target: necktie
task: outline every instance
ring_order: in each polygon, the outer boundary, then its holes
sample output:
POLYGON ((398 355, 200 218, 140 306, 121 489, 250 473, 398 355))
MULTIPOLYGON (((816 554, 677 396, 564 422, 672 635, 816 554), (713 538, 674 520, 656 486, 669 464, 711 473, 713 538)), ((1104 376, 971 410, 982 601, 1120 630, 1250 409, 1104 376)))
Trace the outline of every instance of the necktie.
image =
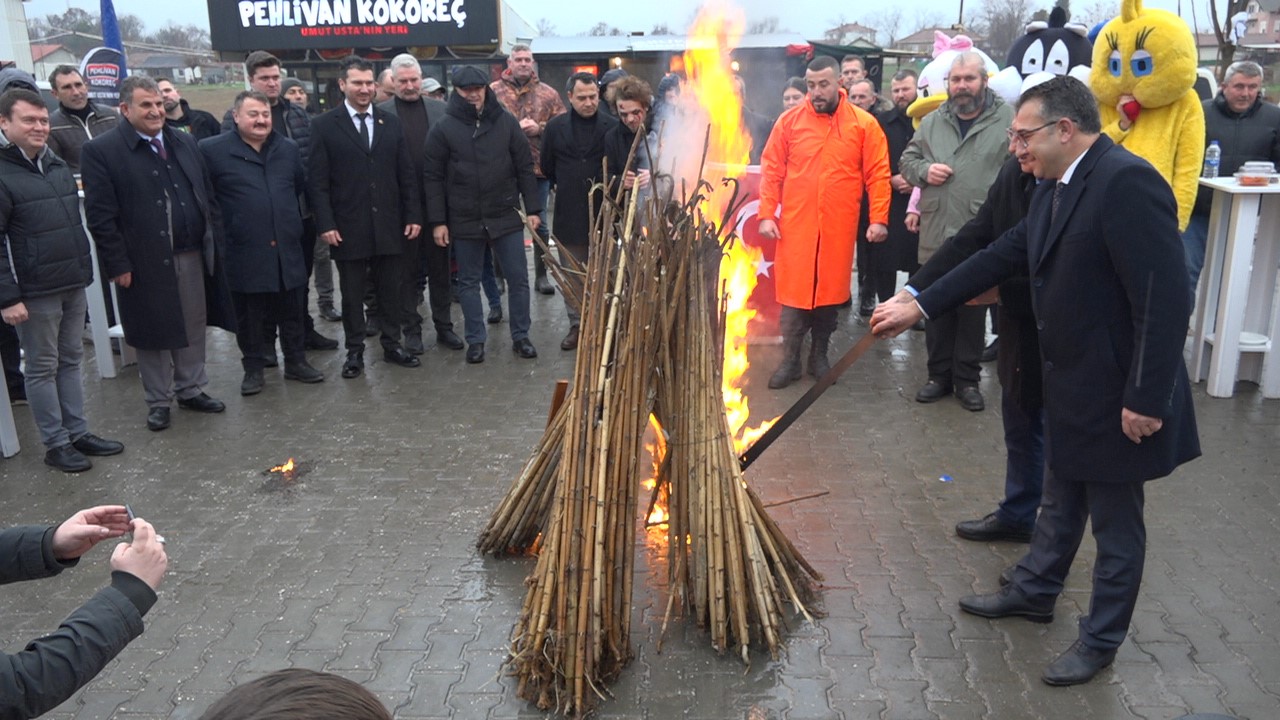
POLYGON ((371 138, 369 128, 367 124, 368 113, 362 113, 357 113, 356 116, 359 120, 359 135, 366 149, 371 148, 371 138))
POLYGON ((152 147, 160 158, 162 160, 167 161, 167 152, 164 146, 158 138, 153 138, 148 141, 152 147))
POLYGON ((1058 182, 1055 186, 1052 197, 1051 206, 1051 225, 1056 218, 1060 204, 1061 197, 1066 186, 1066 184, 1062 182, 1058 182))

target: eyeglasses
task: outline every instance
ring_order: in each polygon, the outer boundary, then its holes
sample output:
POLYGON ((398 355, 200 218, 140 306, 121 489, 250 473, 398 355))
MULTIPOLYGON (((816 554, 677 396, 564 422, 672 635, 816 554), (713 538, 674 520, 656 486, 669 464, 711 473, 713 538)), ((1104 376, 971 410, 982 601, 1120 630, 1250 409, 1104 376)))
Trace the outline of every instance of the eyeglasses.
POLYGON ((1031 136, 1041 130, 1056 124, 1059 120, 1056 119, 1034 128, 1023 130, 1015 130, 1012 128, 1006 129, 1006 134, 1010 143, 1013 143, 1016 139, 1019 149, 1027 149, 1029 145, 1029 140, 1031 136))

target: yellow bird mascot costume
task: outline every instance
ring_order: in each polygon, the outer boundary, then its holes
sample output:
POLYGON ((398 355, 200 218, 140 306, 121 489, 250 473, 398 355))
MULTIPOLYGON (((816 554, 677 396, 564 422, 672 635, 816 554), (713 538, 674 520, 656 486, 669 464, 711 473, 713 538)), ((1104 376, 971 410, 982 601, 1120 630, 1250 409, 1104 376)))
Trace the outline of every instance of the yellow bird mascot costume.
POLYGON ((1120 16, 1109 21, 1102 29, 1094 45, 1090 84, 1098 101, 1105 135, 1151 163, 1170 183, 1178 204, 1179 230, 1185 230, 1194 204, 1204 155, 1205 123, 1200 99, 1194 89, 1197 61, 1195 42, 1189 27, 1179 16, 1161 9, 1144 9, 1140 0, 1124 0, 1120 16))

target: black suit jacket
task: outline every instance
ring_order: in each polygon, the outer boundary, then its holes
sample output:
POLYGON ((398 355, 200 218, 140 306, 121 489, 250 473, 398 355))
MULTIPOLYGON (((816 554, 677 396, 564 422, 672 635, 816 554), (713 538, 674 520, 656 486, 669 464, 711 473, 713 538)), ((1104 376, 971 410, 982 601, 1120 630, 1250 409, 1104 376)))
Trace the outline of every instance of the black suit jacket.
POLYGON ((371 106, 372 147, 365 147, 344 103, 314 119, 311 126, 308 181, 311 191, 318 234, 337 229, 343 238, 341 244, 330 249, 333 260, 358 260, 380 255, 394 255, 404 252, 404 225, 423 223, 417 178, 398 118, 371 106))
POLYGON ((1200 453, 1190 389, 1182 354, 1190 308, 1175 200, 1168 185, 1150 164, 1101 135, 1080 160, 1051 221, 1053 182, 1043 182, 1035 193, 1026 219, 921 293, 918 300, 925 312, 934 317, 1022 270, 1030 273, 1032 299, 1043 358, 1048 466, 1061 480, 1086 482, 1132 482, 1159 478, 1200 453), (1125 409, 1164 420, 1162 429, 1136 445, 1121 432, 1121 410, 1125 409))

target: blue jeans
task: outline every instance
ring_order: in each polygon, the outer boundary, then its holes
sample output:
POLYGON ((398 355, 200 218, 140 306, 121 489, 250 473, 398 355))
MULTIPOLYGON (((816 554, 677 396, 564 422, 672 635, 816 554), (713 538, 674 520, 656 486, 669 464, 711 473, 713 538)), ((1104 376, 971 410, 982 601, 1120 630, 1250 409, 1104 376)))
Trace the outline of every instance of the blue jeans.
POLYGON ((1191 290, 1194 304, 1194 296, 1198 282, 1205 260, 1209 219, 1209 215, 1192 214, 1187 227, 1182 236, 1186 259, 1187 268, 1189 273, 1191 290))
POLYGON ((537 193, 543 210, 536 215, 539 217, 540 223, 536 232, 544 242, 549 241, 550 236, 549 227, 547 222, 546 211, 549 199, 551 185, 550 180, 541 177, 537 181, 537 193))
POLYGON ((43 444, 49 449, 66 445, 86 434, 88 427, 84 414, 84 397, 80 371, 83 354, 83 332, 87 303, 85 289, 75 289, 52 295, 23 300, 30 318, 16 327, 26 356, 26 392, 43 444))
POLYGON ((530 325, 530 288, 522 228, 490 241, 475 239, 458 240, 453 243, 458 263, 459 295, 464 317, 465 337, 468 344, 484 343, 487 338, 487 324, 480 297, 480 285, 486 251, 491 246, 494 257, 502 268, 507 283, 511 339, 515 341, 527 338, 530 325))
POLYGON ((497 282, 496 270, 494 264, 492 250, 486 245, 484 253, 483 268, 481 279, 481 286, 490 308, 501 308, 501 300, 502 292, 497 282))
POLYGON ((1030 529, 1036 524, 1036 513, 1040 505, 1045 470, 1044 461, 1044 409, 1029 412, 1021 406, 1008 390, 1002 390, 1002 410, 1007 458, 1005 494, 997 510, 997 517, 1004 523, 1022 528, 1030 529))

